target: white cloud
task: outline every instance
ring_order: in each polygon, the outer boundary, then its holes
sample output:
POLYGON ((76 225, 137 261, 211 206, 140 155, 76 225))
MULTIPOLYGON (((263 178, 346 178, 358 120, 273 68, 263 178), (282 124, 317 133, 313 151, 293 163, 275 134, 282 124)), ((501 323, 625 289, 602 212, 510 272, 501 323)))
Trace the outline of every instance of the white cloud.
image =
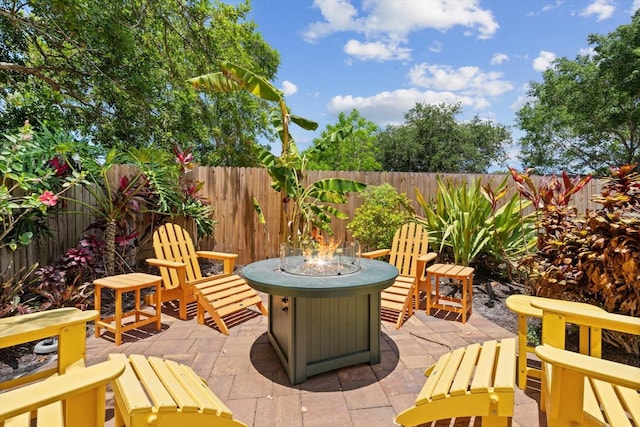
POLYGON ((519 111, 526 103, 535 101, 534 97, 529 96, 530 87, 528 83, 524 83, 521 88, 521 93, 515 101, 509 106, 512 111, 519 111))
POLYGON ((389 124, 401 124, 404 120, 404 115, 419 102, 437 105, 444 103, 453 105, 458 103, 465 109, 472 109, 476 111, 485 111, 491 106, 489 98, 498 96, 514 89, 512 84, 503 79, 503 73, 493 72, 485 72, 477 67, 468 66, 456 69, 443 65, 434 65, 425 63, 412 68, 408 75, 412 88, 381 92, 373 95, 364 97, 348 95, 333 96, 327 107, 329 113, 335 115, 341 112, 348 112, 355 108, 364 116, 382 126, 389 124))
POLYGON ((550 4, 543 6, 542 11, 545 12, 558 8, 562 5, 562 1, 560 0, 555 0, 557 1, 553 4, 550 4))
POLYGON ((283 81, 281 89, 284 95, 286 96, 290 96, 298 92, 298 86, 293 83, 289 81, 285 80, 286 81, 283 81))
POLYGON ((509 60, 509 56, 505 54, 501 53, 495 53, 491 60, 491 64, 493 65, 497 65, 509 60))
POLYGON ((598 21, 606 20, 612 16, 616 8, 612 0, 595 0, 580 13, 581 16, 590 17, 588 16, 596 15, 598 21))
POLYGON ((592 47, 586 47, 588 48, 583 48, 579 49, 578 54, 582 56, 586 56, 593 57, 595 54, 596 53, 594 48, 592 47))
POLYGON ((345 53, 360 60, 373 60, 377 61, 394 60, 405 60, 410 59, 411 50, 407 48, 400 48, 396 43, 387 44, 380 42, 363 43, 356 40, 349 40, 344 47, 345 53))
POLYGON ((534 70, 538 72, 542 72, 551 67, 551 62, 556 59, 556 55, 554 53, 546 51, 541 51, 538 57, 533 60, 533 66, 534 70))
POLYGON ((436 41, 435 40, 429 48, 429 51, 436 53, 438 53, 442 52, 443 46, 444 45, 440 42, 436 41))
MULTIPOLYGON (((337 32, 351 32, 362 35, 363 39, 360 46, 367 46, 382 42, 384 45, 397 47, 406 42, 410 33, 427 29, 435 29, 443 32, 457 26, 463 26, 469 35, 475 35, 481 39, 491 38, 500 28, 491 11, 480 7, 480 0, 423 0, 419 1, 373 0, 362 1, 360 11, 348 0, 314 0, 314 4, 322 14, 325 20, 311 23, 303 35, 308 42, 314 42, 321 38, 337 32)), ((394 55, 389 59, 404 59, 403 55, 394 55)), ((372 59, 380 60, 375 55, 372 59)))
POLYGON ((439 65, 423 63, 419 65, 412 67, 409 73, 410 82, 416 86, 437 90, 460 92, 463 95, 467 95, 480 97, 491 96, 499 96, 513 89, 512 83, 502 79, 504 73, 496 72, 483 72, 480 68, 473 66, 466 66, 455 69, 445 65, 439 65))
POLYGON ((442 103, 453 104, 459 103, 464 107, 481 109, 485 107, 485 100, 467 96, 460 96, 450 92, 438 92, 429 90, 423 91, 414 88, 412 89, 403 89, 392 91, 386 91, 367 97, 358 97, 349 95, 333 97, 327 107, 329 112, 336 115, 342 112, 348 112, 355 108, 365 117, 382 126, 388 124, 401 124, 404 120, 404 115, 419 102, 437 105, 442 103))
POLYGON ((640 9, 640 0, 634 0, 634 1, 631 8, 631 14, 633 14, 636 10, 640 9))
POLYGON ((314 6, 320 9, 323 16, 327 22, 318 22, 310 24, 304 36, 307 41, 313 41, 333 33, 343 31, 352 31, 357 21, 357 10, 351 5, 349 0, 314 0, 314 6))

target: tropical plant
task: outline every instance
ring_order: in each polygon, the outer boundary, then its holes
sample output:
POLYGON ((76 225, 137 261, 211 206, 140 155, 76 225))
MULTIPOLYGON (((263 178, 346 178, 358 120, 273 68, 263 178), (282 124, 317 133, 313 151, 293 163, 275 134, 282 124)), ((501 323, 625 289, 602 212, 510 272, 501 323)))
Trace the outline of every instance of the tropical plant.
POLYGON ((429 231, 431 240, 435 243, 434 247, 441 253, 446 248, 453 257, 454 263, 467 266, 479 255, 491 237, 489 228, 484 225, 491 207, 481 192, 481 181, 477 180, 469 187, 465 181, 460 185, 455 185, 451 180, 445 181, 438 176, 438 188, 435 203, 429 203, 417 189, 417 200, 425 212, 424 218, 417 218, 429 231))
POLYGON ((360 193, 363 203, 356 210, 352 221, 346 226, 354 238, 361 244, 363 251, 390 248, 395 233, 400 226, 411 218, 413 209, 405 193, 399 193, 391 184, 385 183, 378 186, 369 186, 360 193))
MULTIPOLYGON (((348 179, 332 178, 322 179, 306 185, 307 171, 306 167, 307 161, 306 156, 299 156, 295 161, 291 160, 290 169, 275 167, 278 158, 262 147, 256 147, 261 153, 259 157, 263 163, 270 171, 270 176, 277 178, 271 183, 272 188, 282 194, 285 199, 284 203, 292 205, 287 239, 295 246, 301 241, 310 241, 319 230, 323 231, 330 235, 333 234, 330 226, 332 218, 347 219, 348 216, 330 204, 342 204, 348 202, 349 192, 357 192, 366 188, 365 184, 348 179)), ((254 199, 255 204, 259 203, 254 199)))
MULTIPOLYGON (((574 206, 570 205, 570 196, 581 189, 590 180, 590 176, 570 178, 564 173, 562 182, 554 176, 546 180, 536 189, 527 174, 512 173, 522 186, 523 193, 538 201, 538 228, 537 251, 524 259, 534 274, 532 292, 544 296, 567 300, 587 302, 602 307, 608 311, 637 317, 640 313, 640 236, 640 176, 635 170, 637 165, 633 164, 611 169, 609 178, 604 179, 601 194, 592 198, 594 202, 602 204, 603 208, 588 211, 584 214, 579 214, 574 206)), ((635 337, 607 332, 605 336, 606 341, 640 356, 640 340, 635 337)))
MULTIPOLYGON (((307 160, 301 156, 289 131, 289 124, 294 123, 306 130, 313 130, 317 128, 317 123, 296 115, 290 114, 282 93, 267 80, 239 66, 222 60, 219 64, 222 71, 193 78, 188 81, 197 88, 212 91, 231 92, 241 90, 245 90, 259 98, 278 103, 271 115, 271 121, 279 136, 282 145, 281 154, 277 157, 263 147, 255 145, 260 159, 273 181, 271 185, 281 196, 280 229, 280 242, 292 241, 295 245, 300 238, 309 238, 316 227, 330 232, 329 224, 331 216, 340 217, 344 215, 332 206, 318 203, 344 203, 348 198, 348 192, 362 190, 366 185, 355 181, 342 179, 325 179, 305 186, 307 160), (290 202, 294 204, 292 209, 286 209, 290 202)), ((259 215, 261 211, 258 201, 254 197, 254 204, 259 215)), ((261 215, 260 220, 265 221, 261 215)))
POLYGON ((105 275, 102 257, 105 249, 105 243, 95 235, 90 235, 81 240, 76 247, 68 249, 65 254, 52 264, 48 265, 37 270, 35 274, 38 279, 38 284, 30 288, 34 293, 42 297, 43 301, 38 307, 39 310, 44 310, 63 307, 73 307, 86 308, 87 302, 93 292, 92 281, 105 275))
POLYGON ((457 186, 450 180, 445 182, 438 176, 438 188, 435 201, 430 202, 417 190, 417 200, 425 212, 425 216, 416 218, 430 231, 430 239, 443 255, 450 254, 456 264, 468 265, 482 257, 487 257, 495 264, 505 263, 510 273, 518 263, 518 257, 526 253, 527 249, 531 249, 535 241, 531 219, 522 216, 522 210, 527 206, 519 200, 518 194, 514 194, 510 200, 499 208, 497 203, 506 193, 506 178, 495 191, 487 184, 483 189, 481 179, 475 179, 471 186, 465 182, 457 186))
POLYGON ((28 268, 23 267, 17 272, 10 272, 11 266, 7 267, 5 271, 0 274, 0 318, 29 313, 31 309, 32 298, 24 299, 25 292, 35 279, 33 273, 37 267, 37 263, 28 268))
POLYGON ((489 261, 496 265, 505 265, 507 272, 507 276, 511 279, 514 272, 521 273, 520 264, 522 258, 530 254, 535 248, 536 240, 535 217, 533 213, 525 214, 525 209, 531 205, 530 201, 522 199, 516 191, 506 203, 499 203, 507 194, 509 189, 507 185, 508 176, 499 185, 494 191, 490 182, 482 186, 482 192, 491 205, 491 213, 490 217, 492 238, 488 241, 484 251, 487 256, 484 261, 489 261))
POLYGON ((36 133, 27 120, 24 125, 16 135, 5 135, 0 148, 0 249, 7 247, 14 251, 21 246, 27 246, 35 239, 47 235, 49 231, 46 221, 48 211, 56 206, 60 197, 78 181, 77 177, 68 177, 56 162, 55 153, 59 149, 55 139, 47 129, 36 133))
POLYGON ((170 215, 172 206, 179 205, 178 169, 165 151, 146 149, 132 149, 128 152, 120 153, 112 148, 106 155, 102 163, 93 157, 84 158, 77 164, 69 162, 73 176, 78 178, 85 189, 91 196, 92 201, 87 201, 64 197, 69 201, 83 208, 72 213, 91 214, 97 219, 91 227, 104 230, 106 248, 104 254, 105 268, 108 275, 113 275, 115 271, 116 239, 117 234, 130 241, 134 237, 136 226, 144 213, 153 212, 170 215), (116 186, 111 185, 108 173, 111 168, 122 163, 131 163, 135 168, 131 175, 120 177, 116 186))
POLYGON ((214 220, 215 208, 208 200, 200 196, 200 190, 204 187, 204 182, 193 180, 190 174, 196 166, 192 149, 183 149, 178 143, 174 147, 175 160, 178 165, 179 173, 179 195, 181 198, 181 203, 174 212, 177 215, 181 215, 194 221, 196 228, 196 238, 211 237, 215 234, 215 227, 218 222, 214 220))
MULTIPOLYGON (((536 223, 537 251, 523 258, 522 263, 529 269, 531 293, 547 296, 552 296, 555 292, 549 284, 557 282, 558 274, 571 282, 583 274, 579 268, 569 268, 568 258, 561 257, 549 262, 545 261, 548 257, 545 252, 552 258, 568 250, 572 252, 572 247, 581 237, 566 234, 567 229, 572 229, 572 224, 578 217, 575 206, 570 205, 571 197, 585 186, 593 178, 589 176, 572 178, 564 171, 561 180, 556 176, 544 177, 537 186, 531 177, 534 169, 529 169, 521 173, 510 167, 511 175, 521 196, 530 201, 535 209, 536 223)), ((559 281, 564 284, 564 279, 559 281)))

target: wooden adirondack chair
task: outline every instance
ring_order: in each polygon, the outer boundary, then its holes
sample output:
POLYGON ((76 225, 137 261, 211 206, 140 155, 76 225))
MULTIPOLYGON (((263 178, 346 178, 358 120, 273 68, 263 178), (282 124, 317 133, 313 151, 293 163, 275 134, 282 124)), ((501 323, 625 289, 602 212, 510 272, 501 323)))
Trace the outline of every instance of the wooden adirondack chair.
POLYGON ((386 310, 399 313, 396 323, 396 329, 401 327, 405 318, 405 312, 409 318, 413 313, 413 309, 417 307, 419 299, 419 283, 424 280, 426 264, 436 259, 437 253, 428 251, 428 232, 415 222, 410 222, 402 226, 395 234, 390 249, 382 249, 365 253, 360 256, 371 259, 389 255, 389 262, 399 270, 399 274, 394 284, 381 293, 381 307, 386 310))
POLYGON ((84 361, 80 361, 68 369, 64 375, 55 375, 42 381, 4 392, 0 396, 0 425, 28 427, 32 426, 63 427, 105 427, 106 385, 124 372, 125 366, 123 361, 115 360, 105 362, 89 367, 84 367, 84 361), (34 417, 36 422, 31 423, 34 417))
POLYGON ((542 361, 541 406, 547 417, 547 424, 551 427, 570 426, 640 426, 640 368, 606 360, 600 358, 602 346, 602 330, 607 329, 636 335, 640 335, 640 319, 634 317, 602 312, 561 301, 540 298, 530 303, 535 307, 542 310, 542 345, 535 347, 535 353, 542 361), (581 345, 581 354, 565 350, 566 324, 571 324, 588 327, 588 344, 581 345))
MULTIPOLYGON (((159 267, 163 282, 161 294, 162 302, 179 300, 179 317, 184 321, 187 317, 187 304, 197 299, 198 323, 204 324, 204 311, 208 312, 222 333, 229 335, 228 327, 222 318, 227 315, 241 311, 253 305, 257 307, 263 315, 267 315, 267 310, 257 292, 249 286, 241 276, 232 274, 237 254, 232 254, 209 251, 196 251, 191 238, 186 230, 175 224, 167 223, 157 229, 153 237, 153 246, 156 257, 145 260, 151 265, 159 267), (223 261, 223 273, 217 276, 203 277, 198 260, 199 257, 223 261)), ((154 304, 153 295, 147 297, 147 303, 154 304)))

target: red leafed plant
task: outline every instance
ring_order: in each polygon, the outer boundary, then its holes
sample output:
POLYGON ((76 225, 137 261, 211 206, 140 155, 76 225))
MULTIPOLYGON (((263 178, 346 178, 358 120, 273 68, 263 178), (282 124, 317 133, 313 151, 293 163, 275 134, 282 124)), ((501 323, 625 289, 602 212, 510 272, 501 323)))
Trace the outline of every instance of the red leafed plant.
MULTIPOLYGON (((590 177, 570 179, 564 174, 562 184, 555 178, 545 181, 537 190, 527 174, 522 175, 512 170, 512 174, 523 196, 538 201, 538 231, 537 252, 525 261, 535 273, 532 292, 538 295, 568 300, 587 302, 602 307, 610 312, 640 317, 640 176, 636 171, 637 164, 611 168, 610 177, 604 179, 601 194, 592 198, 594 202, 601 204, 602 208, 578 215, 575 208, 569 205, 569 197, 589 182, 590 177)), ((606 334, 605 339, 612 344, 624 347, 629 353, 640 354, 640 341, 623 334, 606 334)))

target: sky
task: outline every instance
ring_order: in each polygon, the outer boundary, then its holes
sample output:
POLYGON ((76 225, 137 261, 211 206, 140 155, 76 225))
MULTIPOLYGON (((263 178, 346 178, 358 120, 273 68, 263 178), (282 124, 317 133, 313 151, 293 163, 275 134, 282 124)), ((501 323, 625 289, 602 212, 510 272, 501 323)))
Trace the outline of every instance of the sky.
MULTIPOLYGON (((462 113, 456 118, 462 122, 475 116, 509 127, 516 142, 522 134, 516 127, 516 113, 525 102, 529 82, 542 82, 542 73, 557 58, 575 59, 578 54, 588 54, 592 48, 588 43, 589 34, 607 35, 621 25, 630 23, 634 11, 640 8, 640 0, 251 0, 252 10, 248 19, 254 21, 264 40, 281 55, 281 63, 274 84, 281 90, 292 113, 319 122, 318 131, 307 131, 292 125, 290 130, 300 151, 307 148, 326 126, 337 123, 339 113, 349 114, 355 108, 364 117, 382 127, 404 123, 404 115, 418 103, 461 103, 462 113)), ((494 169, 519 166, 516 145, 507 148, 511 158, 507 165, 495 165, 494 169)), ((228 0, 224 3, 236 4, 241 0, 228 0)))

